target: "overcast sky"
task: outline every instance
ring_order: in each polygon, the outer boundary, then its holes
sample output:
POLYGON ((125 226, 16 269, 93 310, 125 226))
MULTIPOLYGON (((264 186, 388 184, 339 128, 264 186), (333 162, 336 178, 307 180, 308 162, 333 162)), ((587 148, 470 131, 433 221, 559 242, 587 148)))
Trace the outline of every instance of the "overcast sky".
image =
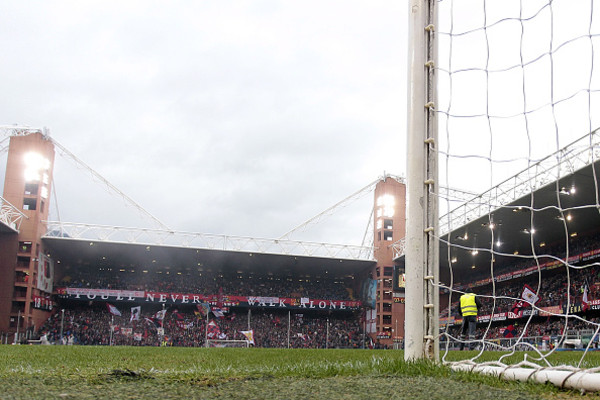
MULTIPOLYGON (((173 230, 275 238, 371 183, 384 173, 405 175, 407 4, 401 1, 275 1, 263 0, 241 1, 142 1, 0 1, 0 45, 4 55, 0 65, 0 125, 16 124, 49 128, 52 137, 173 230)), ((131 215, 137 213, 115 196, 107 196, 102 186, 57 153, 55 188, 59 214, 53 208, 52 215, 64 221, 130 226, 139 224, 131 215)), ((371 193, 294 238, 326 242, 360 244, 367 225, 373 200, 371 193)))
MULTIPOLYGON (((0 45, 5 54, 0 64, 0 125, 17 124, 49 128, 52 137, 170 228, 179 231, 276 238, 363 188, 383 174, 406 175, 407 2, 387 0, 249 1, 154 2, 150 1, 95 2, 39 1, 0 1, 0 45)), ((440 185, 481 193, 600 126, 600 68, 600 18, 591 1, 574 3, 568 0, 493 0, 439 1, 439 100, 436 106, 440 123, 440 185)), ((150 223, 58 152, 55 171, 52 219, 108 225, 149 227, 150 223)), ((374 197, 369 193, 291 238, 332 243, 360 244, 367 228, 374 197)))

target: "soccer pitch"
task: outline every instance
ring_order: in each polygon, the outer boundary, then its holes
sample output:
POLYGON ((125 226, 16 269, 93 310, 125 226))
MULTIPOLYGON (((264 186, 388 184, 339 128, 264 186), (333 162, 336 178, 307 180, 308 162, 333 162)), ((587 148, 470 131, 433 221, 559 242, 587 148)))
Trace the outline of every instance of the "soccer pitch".
MULTIPOLYGON (((227 348, 105 347, 81 346, 5 346, 0 346, 0 378, 2 385, 1 399, 135 399, 145 398, 162 399, 429 399, 495 399, 499 398, 524 399, 557 399, 582 398, 579 393, 562 391, 550 386, 501 381, 496 378, 457 372, 425 362, 404 363, 402 351, 382 350, 311 350, 289 349, 227 348)), ((557 355, 556 363, 574 363, 582 354, 564 352, 557 355)), ((449 356, 455 359, 476 356, 475 352, 452 352, 449 356)), ((588 354, 590 364, 598 365, 600 355, 588 354)), ((490 354, 490 360, 497 358, 498 354, 490 354)), ((587 396, 597 398, 596 393, 587 396)))

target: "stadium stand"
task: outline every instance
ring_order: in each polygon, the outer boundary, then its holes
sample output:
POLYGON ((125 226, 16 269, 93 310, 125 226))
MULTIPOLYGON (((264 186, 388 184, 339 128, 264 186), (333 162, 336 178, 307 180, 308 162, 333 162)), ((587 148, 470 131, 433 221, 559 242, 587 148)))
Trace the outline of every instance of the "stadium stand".
POLYGON ((207 337, 234 340, 245 340, 241 331, 253 330, 255 347, 288 347, 295 348, 360 348, 363 344, 363 336, 358 319, 353 316, 345 318, 338 316, 310 315, 303 313, 289 313, 265 311, 256 311, 240 313, 241 310, 233 310, 222 318, 209 317, 209 322, 217 328, 206 332, 206 318, 202 315, 178 308, 167 309, 163 321, 154 317, 158 311, 148 309, 141 312, 139 320, 131 320, 131 312, 123 310, 122 316, 113 317, 101 303, 90 306, 79 305, 65 309, 64 318, 60 312, 53 315, 39 330, 39 337, 45 337, 50 344, 109 345, 111 341, 111 325, 113 328, 112 345, 148 346, 174 346, 201 347, 205 345, 207 337), (161 327, 165 334, 158 334, 161 327))
POLYGON ((56 287, 82 287, 100 289, 142 290, 165 291, 176 291, 182 293, 196 293, 206 295, 216 294, 222 292, 228 295, 255 296, 307 297, 337 300, 354 300, 352 287, 354 283, 352 279, 336 278, 331 279, 321 278, 307 278, 272 276, 263 276, 255 274, 242 274, 228 275, 218 272, 202 272, 195 274, 185 271, 174 272, 159 270, 152 272, 137 271, 133 269, 114 269, 109 267, 105 268, 76 269, 67 270, 64 277, 57 283, 56 287))
MULTIPOLYGON (((494 286, 493 286, 489 267, 475 269, 472 274, 456 277, 459 282, 454 287, 461 291, 474 291, 480 296, 481 304, 477 334, 477 338, 506 345, 522 334, 528 343, 537 346, 553 346, 564 332, 567 322, 564 316, 554 315, 565 312, 568 306, 571 314, 579 316, 582 320, 569 319, 567 336, 579 338, 591 337, 590 324, 585 322, 596 323, 600 322, 600 265, 594 262, 600 252, 600 235, 596 232, 573 240, 569 244, 569 281, 566 280, 566 267, 562 261, 566 258, 565 243, 558 243, 541 248, 537 259, 528 258, 518 263, 503 262, 500 256, 494 264, 494 286), (534 307, 526 303, 520 308, 514 308, 526 286, 540 296, 534 307), (586 292, 587 304, 584 304, 584 292, 586 292), (538 282, 542 283, 538 292, 538 282), (577 268, 585 264, 585 268, 577 268)), ((458 337, 461 322, 458 299, 461 293, 455 292, 452 297, 452 304, 442 309, 440 315, 444 325, 449 323, 449 335, 458 337)), ((592 343, 593 348, 599 347, 597 338, 592 343)))
POLYGON ((307 298, 331 301, 354 301, 354 279, 350 277, 319 278, 278 276, 247 273, 226 274, 221 271, 206 271, 193 274, 186 271, 172 271, 156 268, 152 272, 103 266, 86 268, 66 268, 62 277, 56 286, 55 297, 58 302, 51 317, 37 331, 36 339, 43 338, 43 343, 58 344, 204 347, 208 339, 233 340, 247 340, 241 332, 252 330, 255 347, 302 348, 361 348, 366 345, 377 346, 364 336, 361 310, 313 310, 309 309, 275 310, 268 307, 236 307, 225 304, 212 304, 226 311, 221 318, 212 312, 207 317, 204 309, 197 304, 148 304, 139 299, 113 303, 121 315, 112 315, 106 305, 110 302, 102 299, 76 299, 59 295, 68 288, 164 292, 173 293, 191 293, 225 299, 235 296, 253 296, 307 298), (132 318, 133 308, 140 306, 139 320, 132 318), (164 311, 164 317, 156 317, 164 311), (207 331, 207 323, 211 324, 207 331))

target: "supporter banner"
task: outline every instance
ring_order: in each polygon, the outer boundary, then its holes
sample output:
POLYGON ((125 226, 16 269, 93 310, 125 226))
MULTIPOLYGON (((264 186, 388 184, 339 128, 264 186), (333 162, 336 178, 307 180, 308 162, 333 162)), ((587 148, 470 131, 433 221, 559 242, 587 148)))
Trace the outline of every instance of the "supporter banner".
POLYGON ((373 279, 366 279, 363 283, 362 291, 363 295, 362 297, 364 301, 366 306, 374 309, 376 307, 377 291, 377 280, 373 279))
POLYGON ((540 316, 549 316, 559 314, 561 314, 563 310, 561 306, 560 305, 556 305, 554 306, 542 307, 540 312, 540 316))
POLYGON ((502 274, 497 276, 496 279, 497 282, 500 282, 512 279, 513 277, 512 273, 510 272, 508 273, 502 274))
MULTIPOLYGON (((477 320, 478 323, 489 322, 491 318, 494 321, 501 321, 513 319, 525 318, 532 315, 537 316, 547 316, 559 314, 563 314, 567 312, 566 306, 555 305, 557 306, 540 307, 542 309, 522 309, 519 313, 507 312, 498 313, 491 315, 487 315, 479 316, 477 320)), ((451 325, 458 325, 462 323, 462 318, 458 317, 444 317, 440 319, 440 326, 451 325)), ((570 308, 570 314, 582 312, 583 304, 572 304, 570 308)), ((600 310, 600 299, 589 301, 589 308, 595 310, 600 310)))
POLYGON ((76 288, 59 288, 57 291, 58 295, 63 298, 87 300, 99 300, 132 301, 145 298, 145 291, 139 291, 119 290, 101 289, 76 288))
POLYGON ((508 319, 518 319, 524 317, 528 317, 532 315, 536 316, 541 313, 540 312, 539 310, 535 309, 527 308, 523 308, 525 309, 520 309, 520 311, 516 313, 512 311, 506 312, 508 319))
POLYGON ((590 300, 588 303, 589 309, 594 310, 600 310, 600 299, 595 299, 597 300, 590 300))
POLYGON ((34 303, 33 307, 37 309, 45 310, 50 311, 53 309, 54 303, 50 298, 49 296, 45 297, 34 295, 33 294, 33 299, 34 303))
POLYGON ((43 252, 39 252, 38 258, 37 279, 36 285, 37 289, 47 293, 52 293, 53 289, 54 269, 54 263, 52 259, 46 256, 43 252))
POLYGON ((507 315, 506 311, 501 313, 496 313, 492 315, 487 315, 479 316, 477 319, 478 322, 489 322, 490 320, 495 321, 503 321, 507 319, 507 315))
POLYGON ((370 310, 366 310, 365 316, 366 322, 366 333, 372 333, 376 332, 376 321, 377 317, 375 309, 368 309, 370 310))
MULTIPOLYGON (((562 312, 572 314, 581 313, 585 311, 584 306, 582 303, 573 303, 568 307, 565 305, 562 306, 562 312)), ((596 301, 592 301, 588 302, 588 309, 595 310, 596 310, 600 309, 600 307, 598 304, 598 300, 594 300, 596 301)))
POLYGON ((378 339, 390 339, 391 337, 391 332, 383 331, 379 331, 381 332, 377 332, 376 337, 378 339))
POLYGON ((63 298, 77 300, 98 300, 121 301, 138 302, 162 304, 190 304, 190 305, 207 303, 214 305, 221 303, 222 307, 230 307, 241 306, 261 308, 296 309, 347 310, 356 310, 361 308, 362 303, 358 301, 325 300, 321 299, 247 296, 226 296, 191 294, 163 292, 95 289, 77 288, 62 288, 57 290, 58 295, 63 298))
POLYGON ((597 250, 594 250, 581 254, 581 261, 588 261, 599 257, 600 255, 600 249, 595 249, 597 250))

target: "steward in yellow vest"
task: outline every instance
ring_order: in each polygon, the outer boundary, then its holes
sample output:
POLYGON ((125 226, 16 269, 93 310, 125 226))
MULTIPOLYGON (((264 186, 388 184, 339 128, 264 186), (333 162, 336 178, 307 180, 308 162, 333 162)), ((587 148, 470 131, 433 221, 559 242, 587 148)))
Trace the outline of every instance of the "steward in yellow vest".
POLYGON ((472 315, 477 316, 478 312, 477 301, 476 295, 473 293, 464 293, 460 298, 460 313, 463 317, 472 315))
POLYGON ((471 349, 475 347, 475 338, 478 310, 481 306, 481 304, 475 293, 465 293, 460 298, 460 313, 463 318, 461 330, 461 342, 460 349, 463 350, 466 340, 464 335, 468 333, 469 346, 471 349))

